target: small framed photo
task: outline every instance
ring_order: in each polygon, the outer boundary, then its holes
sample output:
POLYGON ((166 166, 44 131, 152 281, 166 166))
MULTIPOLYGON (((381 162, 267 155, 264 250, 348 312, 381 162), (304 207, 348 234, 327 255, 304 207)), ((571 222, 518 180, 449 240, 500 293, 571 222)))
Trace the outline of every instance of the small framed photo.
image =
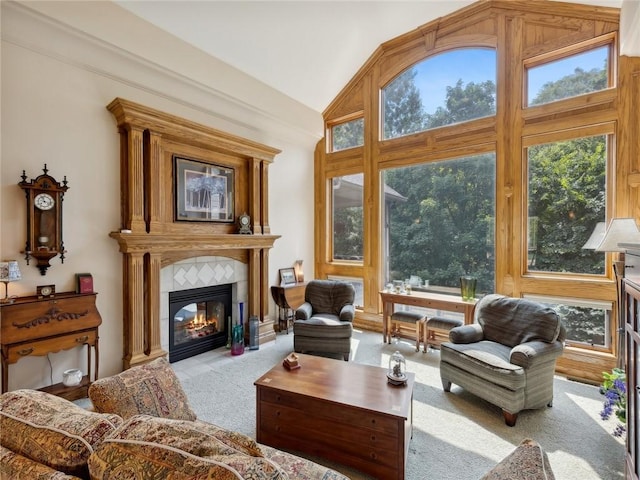
POLYGON ((175 219, 179 221, 224 222, 235 222, 234 207, 235 188, 234 183, 234 169, 227 167, 185 158, 174 156, 175 219))
POLYGON ((38 298, 54 297, 55 295, 55 285, 39 285, 41 286, 37 286, 37 294, 38 298))
POLYGON ((76 293, 93 293, 93 279, 91 273, 77 273, 76 276, 76 293))
POLYGON ((296 282, 296 278, 294 268, 286 268, 284 269, 280 269, 279 271, 280 277, 280 281, 281 285, 286 285, 295 284, 296 282))

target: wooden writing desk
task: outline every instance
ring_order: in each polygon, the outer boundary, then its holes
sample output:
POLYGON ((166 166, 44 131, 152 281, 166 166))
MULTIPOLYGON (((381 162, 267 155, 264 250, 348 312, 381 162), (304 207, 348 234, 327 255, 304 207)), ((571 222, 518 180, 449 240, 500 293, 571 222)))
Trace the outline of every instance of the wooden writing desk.
POLYGON ((443 310, 455 312, 459 312, 464 314, 464 323, 469 324, 473 323, 473 317, 476 301, 465 301, 459 296, 428 292, 424 292, 414 291, 410 294, 381 291, 379 291, 383 304, 383 343, 391 343, 390 324, 390 318, 394 311, 394 305, 398 304, 443 310))
POLYGON ((271 286, 271 291, 272 297, 279 309, 278 318, 279 328, 281 332, 284 326, 288 335, 289 321, 294 318, 294 311, 304 303, 305 297, 306 283, 302 282, 289 285, 275 286, 271 286))
POLYGON ((73 292, 62 292, 52 297, 40 298, 36 296, 18 297, 13 303, 0 305, 1 339, 0 343, 2 366, 2 393, 8 391, 8 383, 9 365, 27 356, 44 356, 51 353, 87 345, 87 372, 78 386, 67 387, 60 383, 45 387, 41 390, 72 400, 86 397, 92 378, 91 346, 94 350, 95 366, 95 379, 98 378, 99 355, 98 346, 98 328, 103 321, 96 307, 96 293, 84 294, 77 294, 73 292))

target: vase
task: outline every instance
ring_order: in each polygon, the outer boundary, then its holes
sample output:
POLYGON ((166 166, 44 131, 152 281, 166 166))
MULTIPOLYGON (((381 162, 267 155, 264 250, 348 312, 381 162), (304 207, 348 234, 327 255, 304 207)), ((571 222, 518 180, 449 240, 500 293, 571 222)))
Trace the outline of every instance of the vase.
POLYGON ((470 301, 475 299, 475 295, 477 280, 475 277, 466 275, 460 277, 461 292, 461 296, 464 301, 470 301))
POLYGON ((233 325, 232 337, 231 354, 234 355, 240 355, 244 353, 244 332, 243 325, 233 325))
POLYGON ((229 316, 228 319, 227 329, 228 333, 228 338, 226 346, 227 349, 230 349, 232 344, 232 323, 231 316, 229 316))

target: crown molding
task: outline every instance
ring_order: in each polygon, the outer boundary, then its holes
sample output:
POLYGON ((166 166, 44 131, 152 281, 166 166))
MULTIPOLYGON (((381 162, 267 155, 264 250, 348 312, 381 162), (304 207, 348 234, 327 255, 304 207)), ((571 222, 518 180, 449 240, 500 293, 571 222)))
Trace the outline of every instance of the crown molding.
MULTIPOLYGON (((164 99, 202 114, 215 128, 232 128, 234 133, 262 142, 274 143, 274 139, 311 148, 323 135, 323 122, 321 114, 310 109, 279 92, 173 37, 171 41, 178 42, 180 50, 193 49, 194 56, 204 68, 211 67, 211 83, 206 83, 190 76, 188 71, 183 72, 140 56, 131 49, 127 49, 30 8, 25 4, 3 0, 1 41, 23 48, 78 69, 103 77, 129 88, 164 99), (244 77, 242 87, 248 92, 255 82, 255 88, 270 98, 263 107, 240 97, 242 90, 238 89, 239 95, 216 88, 215 78, 221 75, 244 77)), ((122 8, 112 3, 113 7, 125 12, 122 8)))

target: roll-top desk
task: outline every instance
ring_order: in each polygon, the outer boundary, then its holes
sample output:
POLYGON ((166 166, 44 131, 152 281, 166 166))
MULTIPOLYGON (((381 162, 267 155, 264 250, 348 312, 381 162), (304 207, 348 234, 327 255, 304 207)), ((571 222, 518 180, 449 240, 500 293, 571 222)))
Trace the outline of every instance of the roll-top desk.
POLYGON ((85 397, 92 377, 91 347, 94 347, 95 368, 93 378, 97 380, 99 359, 98 340, 98 328, 102 321, 101 317, 95 305, 96 293, 78 294, 72 292, 56 293, 53 297, 40 298, 36 296, 18 297, 12 304, 0 304, 2 381, 2 394, 8 390, 9 365, 29 356, 41 356, 81 346, 87 345, 87 371, 78 386, 67 387, 60 383, 40 389, 71 400, 85 397))

